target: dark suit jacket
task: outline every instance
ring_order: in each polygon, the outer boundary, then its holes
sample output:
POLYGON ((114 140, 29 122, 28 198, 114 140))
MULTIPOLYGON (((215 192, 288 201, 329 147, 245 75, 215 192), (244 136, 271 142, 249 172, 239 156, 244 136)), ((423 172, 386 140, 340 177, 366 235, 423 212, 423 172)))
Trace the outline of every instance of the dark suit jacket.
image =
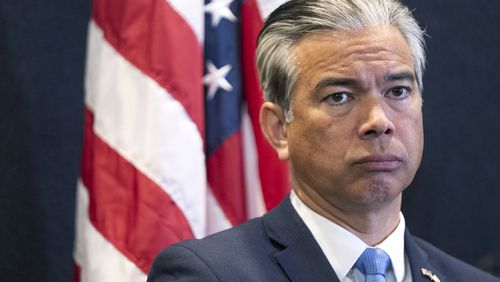
MULTIPOLYGON (((156 259, 149 274, 148 281, 288 281, 338 281, 337 276, 311 233, 292 206, 288 196, 279 206, 262 217, 250 221, 237 227, 215 234, 204 239, 187 241, 176 244, 162 251, 156 259)), ((448 255, 426 242, 414 237, 407 231, 405 235, 405 247, 409 260, 412 273, 413 281, 432 281, 422 274, 421 268, 427 268, 442 281, 465 282, 484 282, 500 280, 448 255)))

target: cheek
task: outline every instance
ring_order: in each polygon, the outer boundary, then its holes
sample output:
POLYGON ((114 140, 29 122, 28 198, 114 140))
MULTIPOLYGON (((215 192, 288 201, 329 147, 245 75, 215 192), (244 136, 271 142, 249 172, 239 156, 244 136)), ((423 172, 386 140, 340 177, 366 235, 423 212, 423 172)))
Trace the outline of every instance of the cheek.
POLYGON ((307 159, 308 156, 314 154, 314 148, 321 144, 319 141, 321 137, 318 131, 313 124, 304 123, 303 121, 297 122, 299 121, 295 120, 291 123, 295 123, 289 132, 289 144, 291 157, 307 159))
POLYGON ((347 126, 343 126, 341 122, 337 122, 331 119, 324 119, 319 118, 315 119, 311 119, 301 123, 299 130, 294 131, 293 141, 290 145, 290 149, 302 163, 309 162, 311 166, 324 167, 338 166, 336 163, 341 162, 344 158, 349 145, 351 130, 348 130, 347 126))
POLYGON ((321 135, 321 130, 319 124, 310 118, 306 118, 302 116, 295 115, 288 132, 289 138, 288 143, 289 141, 290 154, 291 158, 304 162, 315 153, 314 148, 320 145, 321 135))
POLYGON ((422 158, 424 143, 424 138, 423 123, 423 119, 421 113, 419 118, 418 125, 417 125, 419 130, 418 131, 418 138, 416 138, 418 141, 418 162, 420 165, 421 158, 422 158))
POLYGON ((402 125, 403 135, 405 146, 408 154, 413 166, 418 167, 420 163, 423 151, 424 138, 423 127, 423 121, 421 109, 417 109, 413 114, 408 117, 402 125))

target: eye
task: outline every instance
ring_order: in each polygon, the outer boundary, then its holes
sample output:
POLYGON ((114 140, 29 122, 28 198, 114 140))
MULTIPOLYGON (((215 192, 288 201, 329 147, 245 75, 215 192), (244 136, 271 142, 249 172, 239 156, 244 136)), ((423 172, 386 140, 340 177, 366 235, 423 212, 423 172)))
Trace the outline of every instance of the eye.
POLYGON ((345 92, 339 92, 330 95, 325 98, 325 100, 328 104, 333 105, 341 105, 346 103, 352 100, 353 99, 351 95, 345 92))
POLYGON ((387 95, 391 98, 398 99, 403 99, 407 97, 411 94, 411 89, 407 87, 399 86, 400 87, 395 87, 391 89, 387 95))

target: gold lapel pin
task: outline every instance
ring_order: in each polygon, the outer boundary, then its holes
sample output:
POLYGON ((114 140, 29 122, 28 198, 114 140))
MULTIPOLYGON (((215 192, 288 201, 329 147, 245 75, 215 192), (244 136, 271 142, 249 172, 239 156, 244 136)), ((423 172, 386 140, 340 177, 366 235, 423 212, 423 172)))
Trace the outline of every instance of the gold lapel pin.
POLYGON ((424 268, 421 268, 422 274, 430 279, 431 281, 436 282, 440 282, 440 279, 429 270, 424 268))

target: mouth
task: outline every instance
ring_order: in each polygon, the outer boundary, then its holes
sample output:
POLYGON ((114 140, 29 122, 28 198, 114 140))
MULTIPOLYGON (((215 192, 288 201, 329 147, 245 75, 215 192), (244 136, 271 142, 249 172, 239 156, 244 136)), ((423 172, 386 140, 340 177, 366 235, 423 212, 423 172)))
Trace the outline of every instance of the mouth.
POLYGON ((369 171, 393 171, 399 168, 403 164, 403 160, 399 157, 394 155, 388 154, 381 155, 370 155, 359 159, 354 162, 355 166, 357 166, 369 171))

